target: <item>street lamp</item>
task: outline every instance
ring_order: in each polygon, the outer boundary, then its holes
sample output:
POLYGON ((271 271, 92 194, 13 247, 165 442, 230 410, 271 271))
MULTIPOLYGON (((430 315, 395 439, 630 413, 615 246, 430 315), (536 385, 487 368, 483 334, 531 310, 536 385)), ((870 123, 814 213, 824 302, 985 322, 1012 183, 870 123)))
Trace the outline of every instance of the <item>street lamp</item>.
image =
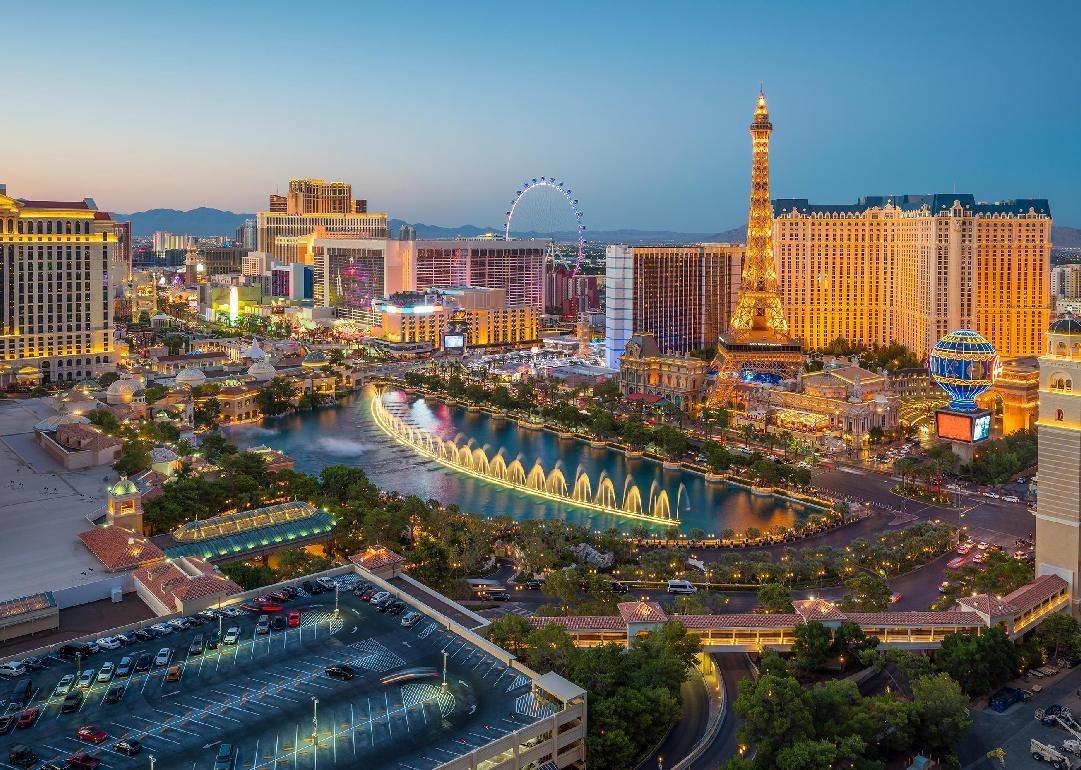
POLYGON ((318 748, 318 738, 317 715, 317 709, 319 701, 317 697, 313 696, 312 699, 313 705, 312 738, 317 750, 318 748))
POLYGON ((335 603, 334 618, 340 618, 339 599, 339 595, 340 585, 337 583, 335 583, 335 603))
POLYGON ((150 753, 149 758, 150 766, 150 770, 154 770, 156 760, 156 756, 150 753))
POLYGON ((448 686, 447 679, 447 661, 448 655, 445 649, 442 651, 443 657, 443 672, 442 689, 446 690, 448 686))

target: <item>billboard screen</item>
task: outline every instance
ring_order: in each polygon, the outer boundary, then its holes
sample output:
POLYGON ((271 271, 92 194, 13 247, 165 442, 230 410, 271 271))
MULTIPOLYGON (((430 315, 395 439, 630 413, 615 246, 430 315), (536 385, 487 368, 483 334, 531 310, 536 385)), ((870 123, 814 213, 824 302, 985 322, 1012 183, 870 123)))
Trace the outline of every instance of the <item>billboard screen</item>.
POLYGON ((464 349, 464 335, 446 335, 444 338, 444 349, 464 349))
POLYGON ((936 415, 936 432, 939 437, 945 439, 970 442, 973 438, 973 415, 961 414, 939 411, 936 415))
POLYGON ((991 418, 990 414, 976 416, 973 422, 973 441, 980 441, 988 438, 990 430, 991 418))

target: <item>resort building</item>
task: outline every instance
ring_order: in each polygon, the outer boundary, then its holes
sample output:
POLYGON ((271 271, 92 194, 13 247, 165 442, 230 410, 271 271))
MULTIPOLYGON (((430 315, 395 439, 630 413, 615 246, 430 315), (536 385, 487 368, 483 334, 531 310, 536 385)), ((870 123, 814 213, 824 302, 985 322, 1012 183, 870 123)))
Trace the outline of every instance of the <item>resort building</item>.
POLYGON ((734 308, 739 287, 745 247, 737 244, 699 244, 686 246, 607 246, 606 255, 605 296, 606 320, 606 366, 617 368, 625 346, 632 335, 643 332, 652 334, 661 352, 666 355, 684 355, 693 350, 715 347, 721 333, 725 331, 734 308))
POLYGON ((956 329, 972 329, 990 341, 1003 358, 1039 354, 1048 317, 1052 217, 1046 199, 1021 199, 979 204, 970 193, 863 197, 856 204, 818 205, 803 199, 774 199, 774 244, 784 310, 791 333, 808 350, 821 349, 837 337, 866 345, 902 343, 922 358, 942 336, 956 329))
POLYGON ((1044 353, 1039 359, 1039 418, 1037 422, 1039 467, 1039 492, 1035 517, 1036 571, 1038 575, 1052 574, 1060 576, 1069 583, 1074 604, 1074 615, 1078 614, 1081 595, 1081 492, 1078 481, 1081 470, 1081 324, 1071 316, 1051 323, 1047 333, 1044 353))
POLYGON ((999 435, 1008 435, 1019 430, 1030 430, 1035 428, 1040 406, 1039 394, 1040 382, 1039 362, 1036 356, 1024 356, 1005 361, 991 388, 985 395, 978 398, 977 403, 982 407, 991 409, 995 420, 995 432, 999 435))
POLYGON ((463 239, 459 240, 417 240, 399 242, 415 249, 409 257, 402 259, 407 271, 405 280, 410 289, 419 290, 467 286, 501 289, 505 292, 505 301, 508 306, 528 306, 534 308, 539 316, 544 310, 544 273, 547 248, 543 242, 507 241, 484 239, 463 239))
POLYGON ((261 389, 256 385, 252 384, 240 384, 223 387, 212 397, 217 399, 220 406, 220 424, 232 424, 250 422, 260 419, 262 415, 261 409, 255 397, 261 389))
POLYGON ((357 322, 361 329, 368 330, 379 324, 379 313, 373 308, 373 303, 393 293, 415 288, 408 283, 405 261, 412 256, 411 243, 383 238, 329 238, 320 230, 310 242, 310 262, 313 266, 313 300, 315 305, 334 308, 336 317, 357 322))
POLYGON ((0 186, 0 360, 9 376, 3 384, 33 384, 40 379, 77 381, 116 371, 113 335, 113 291, 126 276, 127 266, 123 266, 116 224, 107 212, 99 211, 91 198, 73 202, 20 200, 7 196, 5 184, 0 186))
POLYGON ((282 211, 280 196, 271 196, 270 211, 258 212, 256 224, 257 251, 268 253, 275 260, 287 264, 297 262, 312 263, 306 260, 309 253, 312 234, 319 228, 325 237, 343 236, 358 238, 387 238, 387 213, 368 213, 366 201, 354 201, 351 186, 345 183, 308 179, 290 181, 290 189, 282 211))
POLYGON ((653 335, 649 333, 640 333, 632 336, 627 342, 619 362, 619 387, 622 394, 632 400, 640 400, 642 396, 654 397, 658 401, 665 400, 686 412, 696 412, 708 394, 707 378, 708 362, 688 356, 666 356, 661 353, 653 335))

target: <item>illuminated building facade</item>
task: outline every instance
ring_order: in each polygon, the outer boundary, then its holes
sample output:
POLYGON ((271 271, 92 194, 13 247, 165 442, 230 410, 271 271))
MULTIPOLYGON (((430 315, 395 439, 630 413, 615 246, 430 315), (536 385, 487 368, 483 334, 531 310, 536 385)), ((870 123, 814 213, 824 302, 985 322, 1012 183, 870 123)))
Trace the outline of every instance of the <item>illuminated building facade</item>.
POLYGON ((415 250, 411 258, 403 261, 409 273, 407 281, 409 286, 418 290, 465 285, 505 290, 506 304, 513 306, 525 305, 535 308, 538 313, 543 312, 546 246, 540 243, 478 239, 456 240, 415 240, 398 242, 415 250))
POLYGON ((625 396, 632 397, 636 394, 663 398, 683 411, 695 412, 707 394, 707 362, 687 356, 664 356, 651 333, 637 333, 627 342, 620 360, 619 373, 620 392, 625 396))
POLYGON ((0 355, 3 363, 0 385, 6 385, 7 374, 21 382, 39 378, 73 381, 96 377, 116 369, 113 343, 113 290, 124 278, 113 273, 120 246, 117 225, 106 212, 98 211, 92 199, 75 202, 17 200, 7 196, 5 187, 0 184, 0 355))
POLYGON ((447 347, 485 348, 518 347, 536 342, 539 337, 539 312, 530 305, 507 305, 505 290, 463 286, 423 292, 415 291, 397 293, 374 304, 380 318, 380 336, 390 343, 404 345, 429 344, 434 351, 447 347))
POLYGON ((814 205, 803 199, 781 199, 773 201, 776 253, 784 311, 792 333, 809 349, 821 349, 839 336, 853 343, 886 345, 895 340, 923 357, 949 331, 965 328, 978 332, 993 344, 1003 358, 1039 354, 1047 324, 1051 217, 1046 199, 1019 199, 990 204, 976 202, 971 194, 938 194, 863 198, 853 205, 814 205))
POLYGON ((1056 300, 1073 300, 1081 298, 1081 264, 1067 264, 1056 267, 1051 270, 1051 296, 1056 300))
POLYGON ((692 350, 713 347, 724 330, 735 304, 745 249, 742 245, 715 243, 682 246, 633 246, 615 245, 607 247, 605 283, 606 366, 617 369, 628 340, 638 332, 651 334, 663 355, 684 355, 692 350))
POLYGON ((727 330, 721 333, 717 341, 717 383, 710 398, 712 405, 727 405, 738 384, 750 381, 775 383, 795 376, 802 369, 803 357, 800 339, 791 337, 781 304, 772 244, 772 212, 769 196, 769 143, 772 127, 764 94, 760 92, 750 127, 752 142, 752 174, 746 249, 737 300, 727 330))
POLYGON ((387 238, 387 215, 383 213, 367 213, 367 202, 352 199, 352 187, 346 183, 307 179, 290 181, 290 189, 285 201, 285 209, 281 208, 281 196, 270 196, 271 211, 257 213, 256 225, 256 249, 268 253, 276 260, 284 263, 305 262, 311 252, 310 238, 318 229, 322 237, 344 236, 358 238, 387 238))
POLYGON ((411 288, 403 284, 403 269, 397 241, 382 239, 338 239, 317 237, 313 240, 311 248, 313 268, 313 301, 318 306, 335 308, 336 317, 352 320, 369 329, 378 325, 380 316, 373 306, 374 302, 393 292, 411 288))
POLYGON ((189 251, 185 259, 186 267, 186 279, 189 284, 205 282, 212 276, 217 275, 241 273, 244 259, 248 254, 248 250, 241 247, 201 247, 189 251))
POLYGON ((601 300, 600 289, 605 279, 601 274, 581 274, 575 275, 570 267, 560 265, 548 264, 545 277, 545 310, 565 315, 577 314, 581 309, 590 310, 600 310, 603 306, 601 300))
POLYGON ((1018 357, 1004 362, 1000 371, 988 393, 977 401, 980 405, 991 410, 995 416, 998 432, 1002 435, 1008 435, 1017 431, 1034 429, 1039 412, 1039 364, 1036 357, 1018 357))
POLYGON ((1078 481, 1081 470, 1081 324, 1070 316, 1051 324, 1046 335, 1046 344, 1039 360, 1040 394, 1039 418, 1037 422, 1039 466, 1039 491, 1036 515, 1036 575, 1055 574, 1069 582, 1075 616, 1078 612, 1078 600, 1081 596, 1081 491, 1078 481))

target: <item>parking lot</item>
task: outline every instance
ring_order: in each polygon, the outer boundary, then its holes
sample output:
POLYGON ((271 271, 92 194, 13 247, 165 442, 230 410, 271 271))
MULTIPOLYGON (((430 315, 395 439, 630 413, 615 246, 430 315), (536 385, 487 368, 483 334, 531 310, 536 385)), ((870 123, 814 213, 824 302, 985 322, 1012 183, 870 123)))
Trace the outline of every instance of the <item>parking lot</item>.
MULTIPOLYGON (((242 616, 214 618, 200 626, 95 654, 80 663, 50 655, 43 670, 31 671, 32 693, 27 706, 42 709, 35 723, 0 736, 0 766, 10 769, 9 752, 14 744, 28 744, 39 757, 36 767, 65 758, 82 748, 100 760, 102 768, 148 766, 151 754, 159 768, 213 768, 221 743, 234 746, 228 768, 310 768, 329 763, 353 767, 430 769, 551 713, 530 694, 529 680, 423 616, 413 627, 403 627, 400 616, 384 614, 346 590, 339 591, 340 617, 334 615, 335 595, 302 596, 284 603, 279 615, 298 610, 300 624, 263 635, 255 632, 259 610, 242 616), (53 691, 63 674, 79 674, 128 657, 135 661, 145 652, 154 658, 163 646, 173 650, 169 663, 107 682, 92 682, 74 713, 62 713, 63 695, 53 691), (242 630, 237 642, 198 652, 189 648, 197 633, 205 636, 237 626, 242 630), (75 736, 80 726, 99 726, 109 737, 94 745, 75 736), (325 668, 343 663, 355 668, 356 676, 347 682, 327 676, 325 668), (144 748, 131 758, 115 750, 116 741, 135 738, 144 748), (427 675, 384 684, 382 678, 423 667, 427 675), (117 703, 107 703, 106 695, 114 683, 121 693, 117 703), (171 666, 178 665, 178 681, 166 681, 171 666), (447 665, 447 688, 442 681, 444 651, 447 665)), ((17 679, 0 679, 0 697, 6 698, 17 679)), ((22 705, 6 704, 5 714, 19 714, 22 705)))

